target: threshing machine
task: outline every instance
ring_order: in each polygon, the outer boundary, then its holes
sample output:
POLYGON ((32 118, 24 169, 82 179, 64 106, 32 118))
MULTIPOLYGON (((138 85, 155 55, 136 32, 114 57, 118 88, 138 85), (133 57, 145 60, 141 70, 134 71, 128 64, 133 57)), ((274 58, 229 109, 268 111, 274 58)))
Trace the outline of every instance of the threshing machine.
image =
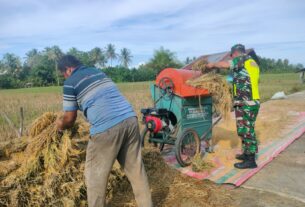
POLYGON ((191 70, 167 68, 160 72, 156 79, 155 84, 151 84, 151 93, 154 103, 154 107, 150 108, 142 109, 141 112, 143 115, 143 122, 146 126, 142 134, 142 140, 144 145, 144 139, 148 139, 148 142, 153 144, 162 151, 165 144, 174 145, 175 152, 177 160, 181 166, 186 166, 191 164, 192 159, 196 153, 200 153, 202 141, 206 141, 211 138, 212 124, 212 99, 207 89, 201 89, 190 86, 186 82, 201 75, 201 72, 191 70))

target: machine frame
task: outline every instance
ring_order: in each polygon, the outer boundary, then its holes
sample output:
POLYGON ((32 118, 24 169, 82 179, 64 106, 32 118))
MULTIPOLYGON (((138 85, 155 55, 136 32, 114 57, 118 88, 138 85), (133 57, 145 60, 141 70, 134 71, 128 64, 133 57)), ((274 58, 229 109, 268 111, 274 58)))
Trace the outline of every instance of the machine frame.
MULTIPOLYGON (((143 117, 143 122, 146 126, 141 134, 143 146, 145 138, 156 147, 159 147, 160 151, 164 150, 164 145, 174 145, 174 147, 176 158, 179 164, 184 167, 190 165, 194 156, 199 153, 204 154, 205 152, 205 146, 202 147, 202 143, 207 143, 212 134, 212 98, 206 90, 199 91, 185 84, 186 79, 177 80, 180 78, 185 78, 185 71, 173 69, 166 69, 161 72, 157 78, 156 84, 152 84, 150 86, 152 98, 154 102, 154 107, 141 110, 143 117), (160 119, 168 120, 160 131, 154 132, 150 125, 154 125, 154 121, 147 121, 150 116, 160 119), (179 87, 184 86, 187 90, 179 87), (163 110, 164 114, 159 112, 163 110)), ((191 71, 187 71, 187 74, 195 74, 191 71)), ((196 76, 201 75, 196 72, 196 76)))

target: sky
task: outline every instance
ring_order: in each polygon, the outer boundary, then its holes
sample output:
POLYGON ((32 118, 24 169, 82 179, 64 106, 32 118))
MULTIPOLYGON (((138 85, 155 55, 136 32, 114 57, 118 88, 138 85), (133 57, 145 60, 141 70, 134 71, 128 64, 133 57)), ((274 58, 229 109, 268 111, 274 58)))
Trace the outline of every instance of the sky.
POLYGON ((237 43, 242 43, 248 48, 254 48, 258 55, 270 58, 287 58, 292 64, 301 63, 305 65, 305 0, 254 0, 250 1, 238 0, 148 0, 21 0, 0 0, 0 57, 7 52, 14 53, 24 58, 26 52, 33 48, 41 50, 47 46, 58 45, 65 52, 72 47, 82 50, 87 51, 97 46, 103 48, 109 43, 115 44, 118 53, 121 48, 125 47, 131 50, 133 57, 132 65, 147 62, 152 56, 154 51, 162 46, 176 53, 179 59, 184 60, 187 56, 191 57, 226 51, 233 45, 237 43))

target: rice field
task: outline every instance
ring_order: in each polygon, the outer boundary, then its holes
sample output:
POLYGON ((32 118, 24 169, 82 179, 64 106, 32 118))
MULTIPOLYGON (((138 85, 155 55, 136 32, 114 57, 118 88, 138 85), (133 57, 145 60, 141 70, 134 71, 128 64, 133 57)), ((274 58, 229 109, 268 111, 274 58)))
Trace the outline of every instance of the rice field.
MULTIPOLYGON (((0 90, 0 110, 1 114, 0 117, 0 140, 5 141, 10 139, 16 137, 16 133, 2 116, 4 112, 9 117, 17 128, 19 127, 20 106, 24 108, 24 125, 27 126, 36 118, 48 111, 53 112, 61 111, 62 105, 62 87, 45 87, 43 88, 28 88, 20 89, 0 90)), ((261 77, 260 86, 261 100, 264 101, 268 100, 275 92, 283 91, 287 94, 293 93, 301 90, 305 90, 305 84, 301 85, 298 78, 298 74, 290 73, 288 74, 262 74, 261 77)), ((139 117, 140 115, 140 109, 145 107, 152 106, 152 102, 150 96, 149 86, 150 82, 140 82, 136 83, 119 83, 118 86, 123 95, 130 101, 139 117)))
MULTIPOLYGON (((0 146, 5 146, 0 153, 2 160, 0 164, 0 174, 2 187, 0 198, 0 206, 86 206, 86 190, 83 179, 85 143, 88 139, 88 133, 87 126, 80 120, 71 130, 67 130, 62 137, 58 137, 54 127, 56 116, 56 112, 61 110, 62 95, 61 87, 47 87, 43 88, 35 88, 0 91, 0 141, 6 141, 16 137, 16 133, 3 117, 7 116, 17 128, 19 121, 19 111, 22 106, 24 110, 25 124, 27 128, 27 135, 20 139, 15 139, 10 142, 0 142, 0 146), (32 123, 31 128, 28 126, 32 123)), ((199 181, 183 175, 166 165, 159 153, 147 147, 143 152, 143 160, 148 177, 152 192, 152 198, 155 206, 194 206, 239 206, 240 200, 244 198, 234 191, 229 191, 225 188, 208 181, 199 181)), ((110 174, 107 190, 107 200, 114 206, 135 206, 134 198, 129 181, 116 164, 110 174)), ((283 91, 287 94, 305 89, 305 85, 299 84, 297 74, 279 74, 273 75, 269 74, 261 76, 261 96, 263 101, 268 100, 276 91, 283 91)), ((149 89, 150 82, 126 83, 118 84, 119 89, 131 103, 139 117, 141 108, 152 106, 149 89)), ((194 168, 201 169, 207 169, 211 167, 209 162, 197 162, 194 168)))

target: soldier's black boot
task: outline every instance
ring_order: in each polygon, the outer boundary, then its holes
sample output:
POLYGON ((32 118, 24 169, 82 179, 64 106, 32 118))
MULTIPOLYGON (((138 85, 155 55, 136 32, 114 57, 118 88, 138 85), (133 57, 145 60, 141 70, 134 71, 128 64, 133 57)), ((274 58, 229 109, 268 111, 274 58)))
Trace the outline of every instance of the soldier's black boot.
POLYGON ((237 163, 234 164, 234 167, 240 169, 246 169, 250 168, 248 169, 256 168, 257 166, 255 159, 255 154, 248 154, 250 155, 245 154, 245 160, 244 158, 243 162, 237 163))
POLYGON ((235 157, 236 159, 241 160, 245 160, 246 159, 246 155, 244 151, 245 141, 244 143, 243 137, 241 137, 242 143, 242 154, 237 154, 235 157))
POLYGON ((244 153, 240 154, 237 154, 235 157, 236 159, 241 160, 245 160, 246 158, 246 154, 244 153))

